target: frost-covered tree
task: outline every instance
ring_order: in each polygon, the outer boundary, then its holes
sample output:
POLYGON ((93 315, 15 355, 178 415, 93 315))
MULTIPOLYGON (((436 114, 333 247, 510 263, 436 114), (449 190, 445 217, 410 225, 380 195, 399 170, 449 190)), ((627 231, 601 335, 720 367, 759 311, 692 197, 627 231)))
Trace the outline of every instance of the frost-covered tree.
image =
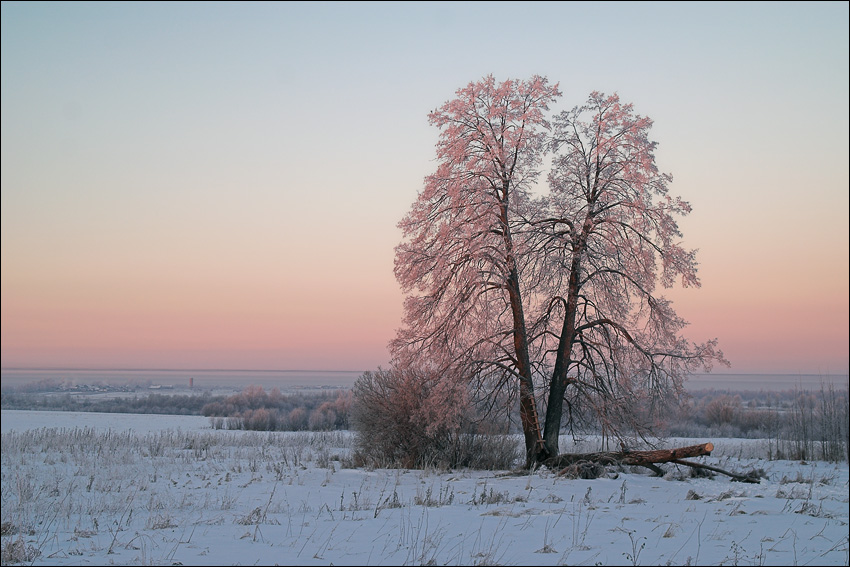
POLYGON ((544 433, 547 449, 557 450, 565 401, 571 426, 575 417, 591 417, 603 430, 618 434, 623 426, 639 434, 652 433, 652 412, 660 402, 681 396, 685 376, 696 369, 710 370, 714 361, 727 364, 715 339, 696 345, 680 335, 687 323, 676 314, 671 303, 656 291, 672 287, 677 279, 684 287, 700 285, 694 251, 683 248, 676 217, 690 213, 689 203, 668 194, 669 175, 659 172, 655 162, 655 144, 648 136, 653 121, 634 113, 633 105, 621 103, 618 96, 592 92, 586 103, 556 116, 550 147, 555 154, 549 178, 550 192, 535 254, 540 257, 550 300, 539 320, 548 360, 546 366, 552 368, 544 433))
POLYGON ((503 400, 505 390, 517 393, 528 466, 557 454, 564 410, 571 427, 584 418, 616 435, 624 426, 639 432, 651 430, 651 416, 637 410, 681 392, 683 376, 697 367, 710 368, 712 361, 725 361, 714 340, 697 346, 679 336, 685 324, 655 287, 670 287, 678 277, 685 286, 699 286, 694 252, 682 248, 675 216, 689 213, 688 204, 667 194, 668 175, 658 173, 648 132, 652 123, 612 96, 592 93, 587 104, 559 114, 552 129, 545 113, 561 93, 543 77, 497 83, 491 75, 457 91, 457 97, 428 115, 431 123, 441 129, 437 150, 438 165, 402 222, 403 239, 396 249, 395 274, 406 294, 404 324, 390 345, 396 367, 422 369, 463 382, 485 400, 503 400), (545 150, 555 152, 546 195, 536 195, 545 150), (547 392, 545 428, 540 427, 535 389, 539 386, 547 392))
POLYGON ((528 80, 508 80, 498 84, 492 75, 457 91, 457 97, 428 115, 430 123, 442 129, 437 147, 438 170, 426 178, 425 185, 411 209, 399 224, 405 238, 396 250, 395 275, 406 293, 404 325, 391 345, 395 365, 427 367, 431 371, 454 377, 495 379, 495 388, 518 384, 520 414, 528 453, 532 458, 542 445, 534 391, 533 371, 524 309, 522 271, 529 252, 524 239, 515 234, 524 223, 523 215, 534 208, 530 193, 537 178, 549 126, 544 114, 550 102, 560 96, 557 85, 551 87, 546 79, 537 75, 528 80))

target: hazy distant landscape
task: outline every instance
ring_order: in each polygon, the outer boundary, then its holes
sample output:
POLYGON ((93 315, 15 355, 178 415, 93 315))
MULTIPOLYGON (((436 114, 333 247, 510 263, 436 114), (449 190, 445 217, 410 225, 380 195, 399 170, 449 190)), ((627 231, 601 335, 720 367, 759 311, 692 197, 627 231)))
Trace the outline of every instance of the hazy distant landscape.
MULTIPOLYGON (((352 387, 360 372, 247 371, 57 370, 4 370, 0 406, 4 410, 22 410, 189 416, 203 416, 214 429, 268 431, 346 431, 351 429, 352 387)), ((764 439, 767 458, 848 460, 848 388, 846 376, 711 375, 693 377, 688 388, 688 399, 666 412, 655 428, 658 437, 764 439)), ((515 420, 496 416, 502 431, 513 434, 521 432, 515 420)), ((598 435, 603 432, 594 426, 574 430, 576 435, 598 435)), ((55 414, 45 413, 48 420, 55 414)))
MULTIPOLYGON (((294 388, 350 388, 363 371, 249 370, 136 370, 120 369, 110 370, 92 369, 2 369, 2 388, 14 388, 45 381, 73 384, 88 384, 131 385, 142 387, 157 386, 188 389, 191 381, 193 388, 200 391, 221 389, 238 390, 248 385, 258 385, 266 389, 278 388, 284 391, 294 388)), ((714 373, 691 375, 686 384, 689 390, 713 389, 735 391, 779 391, 796 389, 817 389, 822 384, 831 384, 840 389, 848 389, 848 374, 735 374, 714 373)))
POLYGON ((257 385, 267 389, 278 388, 282 390, 310 388, 350 388, 363 371, 247 370, 147 370, 119 369, 109 370, 93 369, 2 369, 2 388, 14 388, 44 382, 75 384, 102 384, 116 386, 133 386, 139 389, 152 386, 159 386, 182 390, 191 388, 199 391, 210 390, 220 390, 237 391, 249 385, 257 385))

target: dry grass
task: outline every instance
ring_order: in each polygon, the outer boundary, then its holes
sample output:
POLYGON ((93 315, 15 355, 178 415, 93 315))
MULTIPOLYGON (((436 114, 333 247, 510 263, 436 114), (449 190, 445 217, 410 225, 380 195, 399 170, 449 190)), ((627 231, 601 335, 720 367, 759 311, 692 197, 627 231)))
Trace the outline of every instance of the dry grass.
MULTIPOLYGON (((769 479, 759 486, 671 474, 663 478, 621 472, 618 479, 568 480, 544 469, 520 475, 468 470, 352 469, 352 435, 347 432, 306 433, 162 430, 148 433, 80 428, 44 428, 2 435, 2 564, 68 565, 84 563, 161 565, 182 564, 509 564, 698 564, 769 564, 772 558, 786 563, 847 564, 847 467, 812 463, 764 463, 769 479), (795 520, 804 516, 807 522, 742 538, 750 519, 795 520)), ((748 464, 763 448, 755 440, 733 444, 719 443, 712 463, 732 470, 748 464)), ((598 440, 590 439, 566 450, 598 447, 598 440)))

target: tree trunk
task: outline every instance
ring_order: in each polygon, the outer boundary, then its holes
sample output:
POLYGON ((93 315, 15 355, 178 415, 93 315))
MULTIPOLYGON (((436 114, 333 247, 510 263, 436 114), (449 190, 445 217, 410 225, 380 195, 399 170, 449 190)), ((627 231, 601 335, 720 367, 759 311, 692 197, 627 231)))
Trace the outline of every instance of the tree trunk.
POLYGON ((593 226, 593 203, 591 202, 583 224, 582 231, 578 238, 573 240, 573 257, 570 269, 564 319, 558 345, 555 364, 549 390, 544 432, 545 446, 549 454, 543 457, 559 455, 559 438, 562 417, 564 396, 568 383, 567 377, 571 360, 572 348, 575 337, 577 307, 579 294, 581 290, 579 282, 583 257, 586 243, 593 226))
POLYGON ((519 278, 508 217, 508 198, 509 182, 504 181, 504 198, 501 208, 501 220, 507 264, 509 271, 506 283, 513 319, 513 337, 519 383, 520 419, 524 435, 526 448, 526 467, 530 468, 540 460, 556 453, 547 453, 542 437, 534 390, 529 353, 527 330, 525 320, 519 278))
POLYGON ((509 293, 514 319, 514 345, 517 362, 517 369, 519 376, 520 419, 524 435, 526 448, 526 465, 528 469, 540 460, 539 454, 543 449, 539 419, 534 392, 534 385, 531 378, 530 361, 528 353, 528 345, 527 332, 525 327, 520 292, 516 277, 516 273, 514 269, 509 280, 509 293))

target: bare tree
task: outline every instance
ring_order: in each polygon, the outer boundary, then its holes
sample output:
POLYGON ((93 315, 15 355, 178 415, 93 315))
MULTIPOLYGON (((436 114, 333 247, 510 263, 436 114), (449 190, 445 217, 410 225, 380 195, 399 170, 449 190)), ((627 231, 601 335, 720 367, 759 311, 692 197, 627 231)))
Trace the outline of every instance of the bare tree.
POLYGON ((443 129, 437 147, 438 171, 426 178, 425 187, 400 225, 405 239, 396 249, 395 275, 406 293, 418 292, 406 298, 404 325, 391 345, 395 364, 421 366, 453 376, 497 376, 497 387, 518 383, 521 420, 529 456, 533 457, 542 446, 529 351, 529 340, 524 312, 521 264, 528 250, 514 235, 524 211, 532 207, 530 192, 538 176, 549 124, 543 116, 550 102, 560 95, 557 86, 550 86, 545 78, 536 76, 527 81, 509 80, 497 84, 492 75, 457 91, 457 97, 428 115, 431 123, 443 129), (463 371, 448 372, 450 366, 463 371))
MULTIPOLYGON (((549 180, 548 217, 538 223, 542 229, 536 255, 543 257, 551 299, 538 322, 552 368, 544 434, 548 451, 557 451, 564 403, 586 409, 604 428, 618 435, 622 426, 640 434, 653 432, 653 410, 659 403, 682 394, 685 375, 698 368, 709 371, 715 360, 727 364, 715 340, 693 345, 679 334, 687 323, 676 315, 670 302, 656 292, 657 284, 669 289, 679 277, 683 286, 699 286, 695 252, 682 247, 679 240, 682 236, 674 217, 690 213, 690 204, 668 194, 669 175, 659 172, 655 163, 655 143, 647 137, 653 121, 634 113, 632 104, 622 104, 618 96, 592 92, 585 104, 557 115, 550 147, 555 154, 549 180)), ((568 410, 569 419, 580 414, 568 410)))
POLYGON ((457 97, 429 115, 430 122, 442 129, 437 147, 438 167, 400 224, 405 238, 396 250, 396 275, 406 294, 404 325, 390 346, 396 366, 417 367, 465 381, 474 391, 494 403, 506 388, 517 390, 528 466, 557 455, 564 413, 571 428, 582 420, 592 420, 606 432, 619 437, 624 427, 641 434, 653 431, 653 405, 681 393, 684 376, 698 367, 709 370, 713 361, 726 362, 715 340, 697 345, 679 335, 686 325, 663 296, 656 294, 656 284, 670 288, 678 277, 684 286, 699 286, 694 252, 682 248, 675 216, 689 213, 689 204, 666 193, 670 177, 657 171, 653 152, 656 144, 647 139, 652 120, 635 115, 631 105, 621 104, 618 97, 592 93, 586 104, 558 115, 552 137, 543 111, 561 94, 542 77, 499 83, 491 76, 457 91, 457 97), (547 195, 535 197, 534 191, 546 146, 555 153, 547 195), (535 383, 547 390, 545 429, 539 424, 535 383))

